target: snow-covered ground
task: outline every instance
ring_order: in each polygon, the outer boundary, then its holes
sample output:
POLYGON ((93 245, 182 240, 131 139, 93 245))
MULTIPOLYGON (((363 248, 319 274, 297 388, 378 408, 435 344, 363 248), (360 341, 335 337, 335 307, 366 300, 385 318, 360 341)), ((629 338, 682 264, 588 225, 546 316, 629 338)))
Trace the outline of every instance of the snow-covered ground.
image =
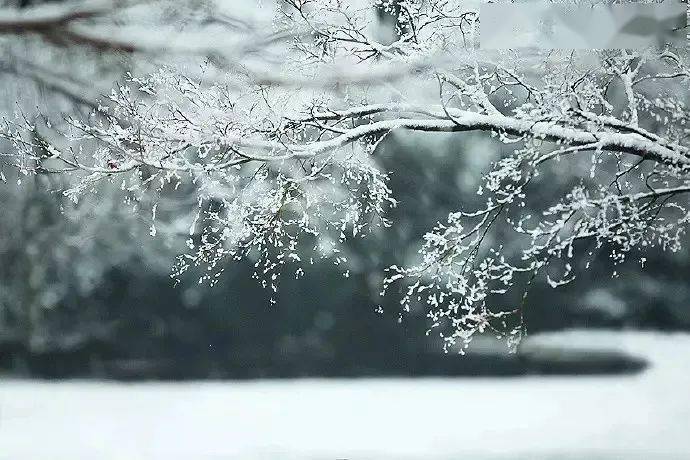
POLYGON ((81 460, 352 459, 424 459, 617 460, 690 459, 690 335, 640 333, 574 332, 534 338, 534 343, 596 349, 616 349, 647 358, 654 364, 647 371, 636 375, 600 377, 555 377, 408 379, 314 380, 161 384, 128 384, 73 381, 56 383, 11 380, 0 382, 0 460, 81 460))

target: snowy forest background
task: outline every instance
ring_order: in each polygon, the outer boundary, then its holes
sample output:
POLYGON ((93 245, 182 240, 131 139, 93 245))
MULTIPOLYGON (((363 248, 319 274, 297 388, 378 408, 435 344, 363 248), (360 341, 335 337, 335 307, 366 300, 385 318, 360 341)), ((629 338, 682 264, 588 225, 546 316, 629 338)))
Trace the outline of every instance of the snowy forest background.
MULTIPOLYGON (((62 192, 69 184, 58 174, 27 174, 5 166, 0 191, 0 369, 7 375, 45 377, 160 378, 164 379, 334 376, 522 374, 529 371, 529 365, 494 342, 478 345, 464 357, 443 353, 443 343, 434 334, 426 335, 430 323, 424 308, 418 305, 402 316, 398 296, 380 296, 385 269, 412 259, 424 234, 462 205, 480 205, 476 190, 492 162, 513 148, 481 133, 394 133, 376 150, 379 169, 390 172, 388 185, 399 204, 388 211, 393 227, 372 232, 366 239, 347 239, 341 248, 348 261, 341 266, 330 259, 318 259, 299 278, 284 276, 276 293, 253 278, 253 260, 228 261, 213 288, 196 282, 194 273, 174 283, 170 275, 174 258, 184 251, 190 215, 167 210, 153 229, 150 216, 123 205, 121 190, 106 181, 96 184, 97 193, 85 195, 76 203, 62 192), (481 154, 462 155, 466 150, 481 154)), ((643 250, 643 271, 638 260, 614 267, 606 243, 589 267, 573 282, 553 290, 544 279, 535 279, 524 314, 528 334, 574 327, 676 331, 690 329, 689 288, 690 261, 686 246, 674 251, 643 250)), ((146 56, 48 40, 40 36, 7 34, 1 38, 2 114, 37 118, 46 128, 70 115, 87 116, 112 89, 132 75, 143 75, 166 63, 164 54, 150 53, 146 56)), ((537 210, 541 199, 558 193, 580 173, 562 169, 541 182, 539 193, 530 197, 537 210)), ((190 2, 161 9, 159 17, 203 17, 201 3, 190 2)), ((42 1, 2 1, 5 10, 37 7, 42 1)), ((507 303, 520 301, 520 292, 507 293, 507 303)), ((3 155, 11 155, 12 145, 8 139, 2 145, 3 155)), ((390 17, 380 12, 383 29, 390 17)), ((229 9, 235 13, 244 11, 234 3, 229 9)), ((184 65, 189 63, 184 56, 175 58, 184 65)))

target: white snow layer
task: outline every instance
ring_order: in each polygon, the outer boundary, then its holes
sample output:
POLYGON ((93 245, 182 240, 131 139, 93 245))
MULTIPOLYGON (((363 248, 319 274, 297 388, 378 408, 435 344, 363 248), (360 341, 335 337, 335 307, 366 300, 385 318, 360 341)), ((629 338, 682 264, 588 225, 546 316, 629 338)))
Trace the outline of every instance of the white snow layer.
POLYGON ((74 381, 55 383, 9 380, 0 382, 0 460, 82 460, 351 459, 448 459, 585 460, 690 459, 690 335, 649 333, 570 332, 533 338, 532 346, 536 343, 585 349, 616 349, 649 359, 653 366, 641 374, 624 376, 409 379, 303 380, 282 381, 130 384, 74 381))

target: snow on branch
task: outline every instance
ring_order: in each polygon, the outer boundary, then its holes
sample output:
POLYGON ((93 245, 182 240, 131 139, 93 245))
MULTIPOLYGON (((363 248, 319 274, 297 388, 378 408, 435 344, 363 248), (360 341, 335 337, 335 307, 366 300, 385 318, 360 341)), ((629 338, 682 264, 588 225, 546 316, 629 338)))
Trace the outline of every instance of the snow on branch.
MULTIPOLYGON (((440 333, 448 350, 464 350, 477 333, 493 333, 514 347, 526 331, 523 321, 530 286, 540 278, 554 288, 572 281, 579 270, 587 270, 591 254, 605 250, 617 265, 640 249, 679 250, 690 218, 687 199, 690 188, 687 50, 665 49, 633 52, 623 50, 490 52, 479 49, 476 42, 477 12, 460 2, 381 1, 289 0, 273 3, 268 24, 226 19, 216 11, 210 23, 222 23, 233 52, 215 55, 227 58, 201 64, 201 73, 171 61, 149 76, 131 76, 115 88, 90 117, 68 119, 60 142, 47 142, 43 126, 28 117, 6 118, 0 133, 16 150, 6 161, 26 174, 51 172, 72 175, 75 184, 64 193, 75 201, 99 182, 109 182, 134 196, 191 197, 193 217, 184 235, 189 250, 177 259, 175 278, 198 266, 203 269, 199 281, 214 283, 229 260, 252 260, 258 280, 275 292, 281 275, 289 266, 297 278, 317 258, 330 258, 336 265, 347 264, 342 244, 379 227, 394 225, 385 215, 397 202, 376 159, 380 144, 397 132, 457 133, 450 142, 461 142, 468 131, 483 133, 503 144, 502 155, 483 175, 477 193, 483 204, 471 210, 464 204, 424 235, 416 260, 403 260, 388 269, 384 293, 399 285, 403 312, 424 304, 432 330, 440 333)), ((147 38, 128 42, 136 50, 157 49, 171 53, 220 51, 209 35, 201 41, 160 46, 147 38)), ((42 21, 71 28, 65 12, 42 21)), ((479 155, 468 147, 462 155, 479 155)))

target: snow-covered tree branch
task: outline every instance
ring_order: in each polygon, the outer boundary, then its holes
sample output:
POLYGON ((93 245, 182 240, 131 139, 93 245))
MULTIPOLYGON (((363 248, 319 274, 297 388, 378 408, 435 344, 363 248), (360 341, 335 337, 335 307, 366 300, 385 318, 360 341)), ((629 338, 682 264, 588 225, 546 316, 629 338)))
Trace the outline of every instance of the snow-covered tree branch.
MULTIPOLYGON (((24 174, 58 173, 68 175, 74 183, 64 193, 75 201, 105 181, 151 203, 194 197, 187 239, 188 252, 178 257, 173 276, 179 277, 196 265, 205 267, 199 281, 213 283, 227 262, 245 257, 255 261, 256 277, 269 288, 277 291, 280 274, 288 269, 299 278, 304 266, 323 256, 346 265, 340 244, 377 228, 395 225, 385 214, 397 202, 377 161, 378 147, 391 136, 407 133, 483 133, 502 143, 502 155, 483 176, 478 192, 484 205, 472 210, 463 203, 424 237, 417 259, 389 267, 383 291, 400 290, 403 311, 417 303, 426 305, 432 328, 440 332, 449 349, 467 346, 475 333, 492 332, 515 346, 524 332, 522 317, 531 283, 541 276, 554 287, 571 281, 602 248, 619 264, 636 251, 652 247, 675 251, 682 245, 689 218, 687 195, 690 191, 687 100, 690 77, 686 49, 610 50, 482 50, 477 42, 478 4, 457 1, 413 0, 277 0, 248 8, 253 14, 229 15, 227 2, 208 2, 193 14, 183 6, 156 16, 167 35, 145 34, 142 12, 156 10, 163 2, 66 5, 39 16, 35 11, 0 16, 0 34, 36 34, 51 43, 157 56, 158 69, 145 75, 130 74, 85 117, 68 117, 59 127, 22 115, 4 118, 0 135, 14 145, 3 161, 24 174), (541 194, 546 184, 567 175, 559 195, 541 194), (511 289, 522 293, 522 302, 508 306, 500 299, 511 289), (116 30, 106 18, 120 14, 116 30)), ((151 234, 156 235, 156 204, 150 208, 151 234)))

